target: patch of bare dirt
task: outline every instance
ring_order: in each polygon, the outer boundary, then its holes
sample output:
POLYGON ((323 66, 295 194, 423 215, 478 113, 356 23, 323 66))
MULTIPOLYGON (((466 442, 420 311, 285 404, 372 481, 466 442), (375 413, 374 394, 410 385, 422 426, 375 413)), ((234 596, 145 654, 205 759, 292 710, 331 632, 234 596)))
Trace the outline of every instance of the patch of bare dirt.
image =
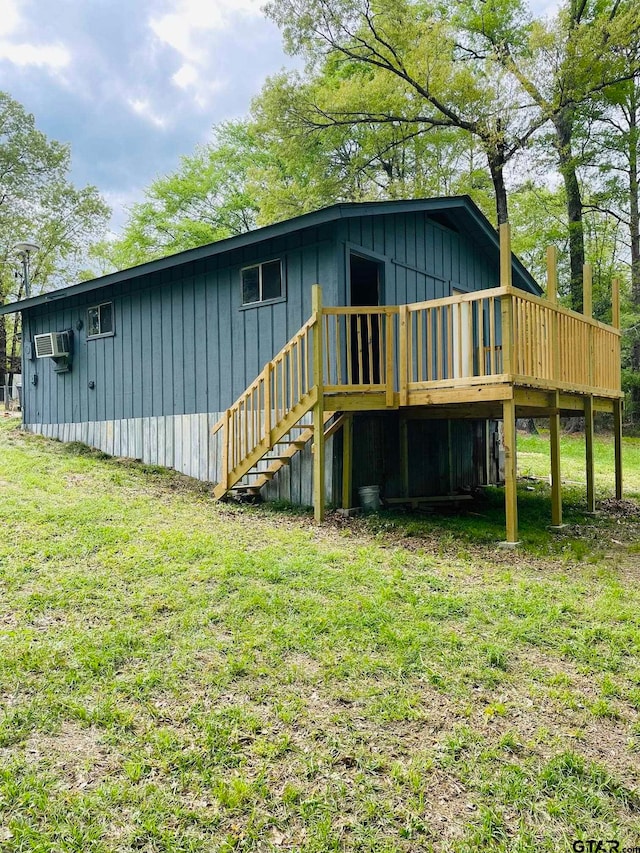
MULTIPOLYGON (((28 763, 44 766, 58 778, 65 787, 71 790, 79 790, 95 786, 118 770, 120 763, 119 757, 102 741, 98 729, 94 727, 82 727, 66 720, 56 734, 34 732, 19 750, 28 763)), ((13 753, 17 754, 19 748, 14 748, 13 753)))

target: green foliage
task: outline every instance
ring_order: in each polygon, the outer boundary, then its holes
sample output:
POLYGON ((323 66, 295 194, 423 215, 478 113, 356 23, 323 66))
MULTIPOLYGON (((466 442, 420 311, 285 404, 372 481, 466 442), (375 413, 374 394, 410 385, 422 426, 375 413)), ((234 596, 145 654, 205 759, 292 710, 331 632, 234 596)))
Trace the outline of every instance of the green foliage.
POLYGON ((23 282, 12 274, 17 265, 13 246, 21 240, 34 239, 41 249, 32 256, 31 274, 33 292, 48 290, 69 283, 68 278, 77 276, 83 267, 90 242, 103 234, 110 211, 94 187, 75 188, 69 181, 70 153, 68 146, 48 139, 36 126, 34 117, 26 112, 23 107, 6 93, 0 91, 0 174, 2 178, 2 193, 0 197, 0 300, 21 297, 23 282))

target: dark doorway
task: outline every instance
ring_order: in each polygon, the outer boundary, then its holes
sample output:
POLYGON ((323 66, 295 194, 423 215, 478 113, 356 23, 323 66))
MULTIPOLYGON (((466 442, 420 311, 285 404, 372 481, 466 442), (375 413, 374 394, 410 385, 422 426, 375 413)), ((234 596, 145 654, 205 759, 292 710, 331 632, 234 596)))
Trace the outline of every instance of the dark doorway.
MULTIPOLYGON (((380 349, 382 337, 382 315, 364 313, 351 316, 351 383, 360 385, 381 384, 380 356, 380 349)), ((376 306, 380 304, 380 296, 382 281, 382 267, 380 263, 355 254, 350 254, 350 290, 352 306, 376 306)))
POLYGON ((380 304, 381 263, 356 255, 350 254, 351 306, 375 306, 380 304))

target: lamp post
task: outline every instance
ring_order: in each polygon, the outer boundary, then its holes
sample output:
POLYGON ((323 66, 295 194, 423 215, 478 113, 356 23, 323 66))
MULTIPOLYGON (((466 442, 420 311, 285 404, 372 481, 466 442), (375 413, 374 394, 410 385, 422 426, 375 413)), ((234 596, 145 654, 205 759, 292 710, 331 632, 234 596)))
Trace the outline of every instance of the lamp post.
POLYGON ((30 268, 30 257, 31 253, 38 251, 40 247, 38 244, 31 242, 19 242, 14 248, 21 260, 22 264, 22 274, 25 293, 26 297, 30 298, 31 294, 29 274, 30 268))

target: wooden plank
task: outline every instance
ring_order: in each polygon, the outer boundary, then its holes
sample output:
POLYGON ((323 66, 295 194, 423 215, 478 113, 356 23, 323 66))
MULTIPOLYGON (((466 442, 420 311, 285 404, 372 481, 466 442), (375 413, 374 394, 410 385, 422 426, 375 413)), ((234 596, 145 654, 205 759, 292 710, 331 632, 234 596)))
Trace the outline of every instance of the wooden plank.
POLYGON ((386 403, 387 407, 394 407, 394 401, 395 368, 394 361, 394 321, 393 314, 385 313, 385 325, 386 333, 385 337, 386 353, 386 362, 385 366, 386 376, 386 403))
POLYGON ((560 413, 557 407, 550 417, 550 454, 551 476, 551 491, 552 501, 551 522, 554 527, 560 527, 562 524, 562 503, 561 480, 560 441, 560 413))
POLYGON ((509 223, 502 223, 499 227, 500 249, 500 283, 501 287, 511 288, 512 284, 512 264, 511 241, 511 233, 509 223))
POLYGON ((223 425, 222 446, 222 459, 220 484, 224 491, 227 491, 229 483, 229 453, 230 437, 229 433, 230 419, 230 410, 226 409, 222 421, 223 425))
POLYGON ((352 504, 352 462, 353 440, 353 424, 351 416, 347 416, 344 421, 343 430, 342 486, 342 508, 349 509, 352 504))
POLYGON ((424 352, 423 329, 423 312, 421 311, 416 312, 417 334, 417 378, 419 382, 425 379, 424 371, 424 352))
POLYGON ((373 342, 372 321, 372 317, 369 313, 366 318, 367 326, 367 343, 368 365, 368 380, 370 384, 374 381, 374 363, 373 342))
POLYGON ((433 312, 429 309, 425 309, 425 317, 427 337, 426 350, 426 378, 427 382, 433 378, 434 362, 433 339, 433 312))
POLYGON ((271 444, 272 414, 272 398, 271 389, 272 367, 272 363, 268 362, 264 370, 264 433, 263 437, 267 439, 271 444))
POLYGON ((616 400, 614 403, 614 448, 615 482, 615 495, 617 500, 622 500, 623 494, 622 445, 622 400, 616 400))
POLYGON ((408 340, 407 336, 408 316, 408 309, 406 305, 399 306, 400 310, 399 323, 399 383, 400 405, 407 405, 408 364, 408 340))
POLYGON ((552 245, 547 247, 546 254, 546 271, 547 269, 546 294, 547 300, 554 305, 557 304, 557 248, 552 245))
POLYGON ((614 278, 612 282, 612 327, 618 331, 620 328, 620 286, 618 278, 614 278))
POLYGON ((324 463, 324 421, 323 366, 322 291, 320 285, 312 285, 312 309, 316 316, 317 322, 314 328, 313 367, 313 382, 317 397, 313 409, 314 440, 313 447, 313 496, 314 518, 317 523, 324 521, 325 511, 324 463))
POLYGON ((586 396, 584 406, 585 432, 586 476, 586 488, 587 512, 595 513, 595 491, 594 468, 594 433, 593 400, 591 396, 586 396))
POLYGON ((517 362, 517 353, 514 352, 516 345, 513 334, 513 299, 510 294, 501 297, 501 322, 502 344, 502 371, 507 374, 511 373, 513 369, 513 364, 517 362))
POLYGON ((505 449, 505 498, 506 542, 510 544, 516 544, 518 540, 517 475, 516 436, 516 417, 515 402, 511 400, 504 400, 503 405, 504 439, 505 449))
POLYGON ((583 315, 591 320, 592 317, 592 296, 593 280, 592 267, 590 263, 585 263, 583 266, 583 315))

